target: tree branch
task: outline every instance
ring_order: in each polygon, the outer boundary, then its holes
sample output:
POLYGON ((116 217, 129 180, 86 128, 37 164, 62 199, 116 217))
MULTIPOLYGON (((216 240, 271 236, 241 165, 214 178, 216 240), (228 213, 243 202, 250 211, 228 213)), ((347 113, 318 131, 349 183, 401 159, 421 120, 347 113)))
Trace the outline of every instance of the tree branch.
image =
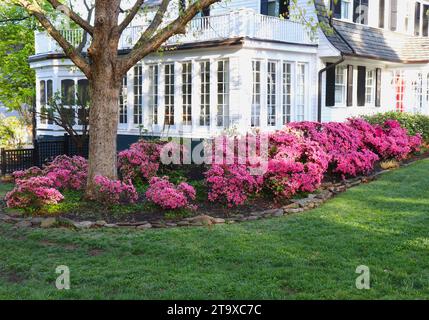
POLYGON ((148 28, 145 31, 142 35, 140 39, 146 39, 149 37, 151 37, 158 28, 162 22, 165 13, 167 9, 170 2, 170 0, 162 0, 162 2, 156 14, 148 28))
MULTIPOLYGON (((148 28, 142 35, 130 53, 119 58, 120 60, 118 64, 118 72, 121 74, 126 72, 147 55, 157 50, 171 37, 178 34, 182 34, 186 32, 185 26, 194 18, 197 13, 213 4, 222 1, 220 0, 200 0, 195 2, 182 12, 179 17, 160 30, 151 38, 150 32, 155 32, 150 30, 148 33, 149 26, 148 28)), ((153 20, 151 24, 152 26, 153 20)))
POLYGON ((34 3, 31 3, 27 0, 18 0, 17 3, 22 7, 27 10, 27 12, 35 17, 46 30, 52 38, 54 38, 61 47, 66 55, 71 59, 74 63, 86 76, 89 80, 91 74, 90 70, 90 66, 85 59, 61 34, 53 25, 45 15, 43 11, 39 6, 34 3))
POLYGON ((121 34, 125 29, 132 21, 136 15, 143 4, 145 0, 137 0, 136 2, 128 14, 125 18, 121 23, 118 28, 119 34, 121 34))
POLYGON ((30 18, 29 16, 25 16, 27 17, 15 18, 10 18, 2 20, 0 20, 0 24, 12 22, 12 23, 15 22, 20 22, 30 18))
POLYGON ((57 0, 48 0, 48 1, 55 10, 63 8, 65 10, 61 10, 62 13, 66 15, 79 25, 79 26, 91 35, 93 35, 93 30, 94 30, 93 26, 90 25, 90 22, 82 18, 75 12, 69 7, 57 0))

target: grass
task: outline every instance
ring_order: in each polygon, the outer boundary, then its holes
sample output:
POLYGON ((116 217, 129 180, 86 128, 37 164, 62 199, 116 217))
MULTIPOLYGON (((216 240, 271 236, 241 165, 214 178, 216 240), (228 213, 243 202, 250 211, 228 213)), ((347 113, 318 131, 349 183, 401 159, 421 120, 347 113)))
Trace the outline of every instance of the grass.
POLYGON ((424 160, 402 169, 385 174, 378 181, 351 189, 319 208, 301 215, 208 228, 188 228, 140 231, 128 230, 91 230, 79 232, 59 229, 45 230, 37 229, 15 230, 9 225, 0 225, 0 299, 22 298, 29 299, 271 299, 429 299, 429 176, 429 160, 424 160), (55 268, 59 265, 68 265, 71 273, 71 291, 58 291, 55 287, 55 268), (356 268, 360 265, 369 266, 371 274, 371 290, 359 290, 355 288, 356 268))

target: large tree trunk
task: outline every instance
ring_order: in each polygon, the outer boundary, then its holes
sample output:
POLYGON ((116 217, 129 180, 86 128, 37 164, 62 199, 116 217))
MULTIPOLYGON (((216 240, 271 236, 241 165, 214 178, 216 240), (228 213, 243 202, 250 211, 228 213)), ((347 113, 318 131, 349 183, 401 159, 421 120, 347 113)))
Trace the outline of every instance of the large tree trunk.
POLYGON ((89 117, 90 138, 89 147, 89 160, 88 179, 86 193, 86 198, 96 198, 97 193, 94 184, 94 176, 101 175, 113 179, 117 179, 117 141, 116 143, 117 136, 119 101, 119 92, 122 76, 117 70, 119 34, 117 26, 120 0, 113 0, 109 1, 96 1, 94 33, 93 40, 88 52, 91 61, 90 92, 91 103, 89 117))

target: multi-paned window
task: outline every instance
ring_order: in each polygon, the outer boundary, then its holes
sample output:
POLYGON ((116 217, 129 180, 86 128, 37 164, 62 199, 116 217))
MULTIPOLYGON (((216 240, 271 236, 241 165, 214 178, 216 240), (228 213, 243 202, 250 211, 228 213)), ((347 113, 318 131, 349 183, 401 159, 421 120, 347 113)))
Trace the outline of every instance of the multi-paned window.
POLYGON ((347 70, 346 66, 337 66, 335 72, 335 104, 341 105, 346 103, 346 94, 347 78, 346 73, 347 75, 347 70))
POLYGON ((415 79, 412 83, 412 88, 414 95, 414 108, 417 112, 422 110, 423 106, 423 75, 420 71, 417 75, 417 79, 415 79))
POLYGON ((384 28, 385 26, 385 16, 386 0, 379 0, 379 22, 378 24, 379 28, 384 28))
POLYGON ((89 109, 88 109, 90 101, 89 88, 89 81, 86 79, 79 79, 77 85, 77 106, 78 110, 77 111, 78 125, 83 125, 84 123, 87 124, 89 120, 89 109))
POLYGON ((393 76, 394 78, 393 80, 395 89, 396 111, 401 112, 405 111, 404 110, 404 106, 405 86, 405 75, 403 71, 396 71, 393 76))
POLYGON ((59 110, 59 114, 60 118, 64 119, 69 123, 75 125, 75 112, 76 98, 75 81, 72 79, 66 79, 61 81, 61 100, 62 106, 59 110))
POLYGON ((253 60, 252 63, 252 95, 251 118, 251 127, 259 127, 260 125, 261 100, 261 61, 253 60))
POLYGON ((150 125, 154 125, 158 124, 158 85, 159 73, 159 69, 158 65, 150 65, 148 69, 149 75, 148 74, 149 82, 149 95, 148 103, 149 111, 148 109, 149 123, 150 125))
POLYGON ((200 126, 210 126, 210 61, 201 61, 200 64, 200 122, 200 126))
POLYGON ((277 63, 269 60, 267 67, 267 126, 276 126, 276 106, 277 98, 276 100, 277 90, 277 63))
POLYGON ((351 20, 352 18, 352 4, 351 0, 342 0, 341 3, 341 18, 347 20, 351 20))
POLYGON ((365 101, 366 105, 374 105, 375 103, 375 71, 373 70, 367 70, 366 72, 366 76, 365 95, 365 101))
POLYGON ((182 119, 184 125, 192 125, 192 62, 186 62, 182 64, 182 104, 183 110, 182 119))
POLYGON ((353 7, 353 22, 360 24, 368 25, 368 1, 370 0, 354 0, 353 7))
POLYGON ((217 62, 217 126, 225 127, 229 127, 229 60, 221 60, 217 62))
POLYGON ((389 24, 389 28, 391 31, 395 31, 397 30, 398 14, 398 0, 390 0, 390 7, 389 24))
POLYGON ((143 65, 139 64, 134 67, 134 81, 133 85, 134 93, 134 108, 133 112, 134 120, 134 124, 142 125, 143 121, 143 86, 143 73, 142 66, 143 65))
POLYGON ((121 124, 125 124, 128 122, 127 119, 127 76, 124 76, 121 84, 119 98, 119 123, 121 124))
POLYGON ((169 63, 164 66, 164 74, 165 84, 164 88, 165 114, 164 121, 165 125, 174 125, 174 96, 175 92, 174 87, 175 82, 174 81, 174 63, 169 63))
POLYGON ((39 100, 41 108, 40 121, 43 124, 53 124, 52 117, 47 114, 53 111, 48 107, 51 102, 52 102, 53 96, 53 81, 51 80, 41 80, 39 84, 40 84, 40 100, 39 100))
POLYGON ((290 63, 284 62, 282 68, 283 68, 282 73, 282 79, 283 79, 282 83, 283 87, 282 94, 282 120, 283 124, 289 123, 291 120, 292 95, 292 64, 290 63))
POLYGON ((295 120, 298 121, 304 121, 305 105, 305 96, 306 88, 305 90, 306 68, 306 64, 304 63, 298 63, 297 66, 297 70, 296 75, 297 79, 296 88, 296 103, 295 120))

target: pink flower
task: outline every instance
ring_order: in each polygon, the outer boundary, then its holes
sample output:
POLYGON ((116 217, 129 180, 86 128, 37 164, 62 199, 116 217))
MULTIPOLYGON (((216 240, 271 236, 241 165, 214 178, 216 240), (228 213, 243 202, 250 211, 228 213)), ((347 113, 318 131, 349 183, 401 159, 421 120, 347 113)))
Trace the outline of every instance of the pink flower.
POLYGON ((98 193, 97 194, 97 198, 93 199, 101 203, 111 205, 123 203, 135 203, 138 199, 138 195, 136 190, 131 181, 127 184, 117 180, 111 180, 103 176, 98 175, 94 179, 98 193))

